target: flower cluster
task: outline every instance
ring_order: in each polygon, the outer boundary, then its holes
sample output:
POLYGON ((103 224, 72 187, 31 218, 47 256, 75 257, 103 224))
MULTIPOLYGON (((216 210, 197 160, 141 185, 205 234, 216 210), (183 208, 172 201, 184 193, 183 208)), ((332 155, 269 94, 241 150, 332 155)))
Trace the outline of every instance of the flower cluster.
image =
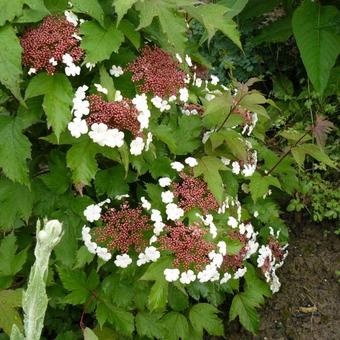
MULTIPOLYGON (((144 134, 143 130, 148 128, 149 124, 149 119, 151 114, 148 108, 147 99, 145 95, 137 95, 132 100, 128 99, 123 99, 118 91, 116 93, 116 101, 112 102, 107 102, 99 95, 87 95, 88 86, 84 85, 77 89, 73 102, 73 107, 72 111, 74 118, 68 125, 68 129, 73 137, 78 138, 83 134, 88 134, 91 139, 96 143, 102 146, 107 146, 113 148, 123 146, 127 131, 132 135, 133 139, 130 144, 130 152, 134 155, 140 155, 144 149, 147 151, 152 140, 152 134, 148 131, 146 140, 144 142, 144 134)), ((107 90, 99 84, 95 84, 97 91, 107 94, 107 90)))
POLYGON ((138 90, 144 93, 151 93, 155 96, 162 98, 173 96, 176 96, 179 89, 184 87, 185 74, 179 67, 179 63, 174 60, 171 55, 158 47, 153 47, 147 46, 142 49, 140 56, 132 63, 127 68, 128 71, 132 72, 132 80, 138 83, 138 90))
POLYGON ((41 24, 34 28, 29 28, 23 35, 21 39, 21 45, 23 49, 23 56, 22 58, 24 66, 29 67, 29 74, 34 74, 41 70, 45 70, 50 74, 54 74, 59 64, 64 64, 66 76, 74 76, 80 74, 80 67, 75 64, 82 59, 84 52, 79 46, 79 42, 81 39, 77 25, 77 20, 70 13, 65 17, 56 15, 46 16, 41 24))

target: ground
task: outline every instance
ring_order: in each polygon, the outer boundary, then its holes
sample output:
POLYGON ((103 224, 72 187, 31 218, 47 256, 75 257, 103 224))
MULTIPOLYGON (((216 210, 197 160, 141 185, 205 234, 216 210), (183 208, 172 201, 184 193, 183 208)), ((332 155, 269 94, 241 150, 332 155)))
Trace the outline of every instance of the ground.
POLYGON ((330 229, 320 225, 312 225, 302 223, 300 227, 291 227, 289 253, 286 262, 278 273, 282 283, 282 288, 273 298, 268 300, 266 305, 261 314, 261 324, 258 336, 252 336, 241 328, 237 322, 232 322, 228 328, 227 339, 233 340, 264 339, 321 340, 331 340, 340 339, 340 285, 337 281, 335 270, 340 270, 340 238, 330 229))

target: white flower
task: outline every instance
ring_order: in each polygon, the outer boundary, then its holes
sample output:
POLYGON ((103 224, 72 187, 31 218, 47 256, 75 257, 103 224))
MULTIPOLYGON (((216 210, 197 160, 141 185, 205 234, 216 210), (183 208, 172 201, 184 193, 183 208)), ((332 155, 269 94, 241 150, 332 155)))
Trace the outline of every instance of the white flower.
POLYGON ((253 240, 250 240, 248 243, 247 247, 248 249, 246 256, 246 258, 250 258, 249 257, 257 252, 259 245, 259 243, 253 240))
POLYGON ((158 180, 160 186, 163 187, 169 186, 171 183, 171 179, 168 177, 163 177, 158 180))
POLYGON ((74 33, 73 32, 72 37, 79 41, 83 40, 82 39, 78 34, 74 33))
POLYGON ((90 111, 89 105, 89 101, 87 100, 83 100, 79 97, 76 96, 73 100, 73 106, 72 110, 73 114, 75 117, 80 118, 84 115, 88 115, 90 111))
POLYGON ((184 165, 181 163, 176 161, 171 163, 171 168, 179 172, 183 170, 184 169, 184 165))
POLYGON ((237 161, 233 161, 235 162, 232 162, 232 172, 235 174, 239 174, 240 172, 240 166, 238 162, 237 161))
POLYGON ((185 159, 185 163, 189 165, 190 167, 194 167, 198 165, 198 163, 196 159, 192 157, 189 157, 185 159))
POLYGON ((174 194, 170 191, 169 190, 161 193, 162 202, 166 204, 171 203, 172 203, 174 198, 174 194))
POLYGON ((164 270, 164 273, 166 281, 171 282, 177 281, 179 277, 180 273, 181 272, 177 269, 170 269, 168 268, 164 270))
POLYGON ((217 244, 218 249, 219 247, 219 253, 223 255, 224 257, 227 253, 227 249, 225 241, 220 241, 217 244))
POLYGON ((132 263, 132 259, 131 258, 128 254, 124 253, 126 254, 118 255, 117 255, 115 260, 114 262, 117 267, 126 268, 132 263))
POLYGON ((140 111, 139 115, 137 117, 138 122, 139 120, 140 126, 140 130, 142 130, 148 128, 149 124, 149 119, 151 115, 151 112, 147 109, 143 110, 145 111, 140 111))
POLYGON ((180 98, 179 97, 180 101, 185 102, 187 102, 189 98, 189 93, 187 88, 181 88, 180 90, 179 88, 180 98))
POLYGON ((156 235, 154 235, 150 238, 149 243, 150 245, 156 242, 158 239, 156 235))
POLYGON ((168 205, 167 203, 166 210, 167 217, 170 221, 171 220, 175 221, 179 219, 184 215, 184 211, 183 209, 178 207, 175 203, 169 203, 168 205))
POLYGON ((69 65, 73 64, 73 58, 70 54, 66 53, 62 56, 62 62, 67 65, 69 65))
POLYGON ((270 288, 273 294, 279 291, 281 286, 281 284, 278 277, 274 271, 272 274, 272 278, 271 278, 272 280, 270 284, 270 288))
POLYGON ((71 11, 64 11, 64 14, 66 18, 66 20, 75 26, 79 25, 78 24, 78 19, 77 15, 76 15, 71 11))
POLYGON ((121 76, 124 72, 121 66, 112 65, 111 70, 110 68, 109 72, 112 76, 117 77, 121 76))
POLYGON ((94 68, 96 64, 94 63, 87 62, 85 65, 86 68, 90 70, 88 71, 90 71, 94 68))
POLYGON ((162 222, 162 218, 161 213, 160 211, 156 209, 152 209, 150 219, 155 222, 162 222))
POLYGON ((105 247, 100 247, 98 246, 96 250, 96 252, 98 256, 99 257, 105 261, 109 261, 112 257, 111 253, 109 253, 105 247))
POLYGON ((135 106, 138 111, 143 111, 148 110, 147 98, 145 93, 141 94, 143 95, 137 95, 133 98, 132 102, 135 106))
POLYGON ((226 166, 228 166, 230 163, 231 162, 230 159, 226 158, 222 156, 221 158, 221 162, 226 166))
POLYGON ((85 241, 84 243, 89 252, 93 254, 96 254, 97 244, 94 242, 89 241, 85 241))
POLYGON ((249 177, 253 175, 256 169, 256 164, 245 164, 244 166, 244 170, 243 168, 242 173, 245 177, 249 177))
POLYGON ((177 100, 175 99, 177 99, 175 95, 171 95, 173 96, 170 96, 168 100, 169 102, 173 102, 177 100))
POLYGON ((75 76, 80 74, 81 70, 80 66, 76 66, 76 65, 72 63, 72 64, 67 65, 65 68, 65 74, 68 76, 75 76))
POLYGON ((79 86, 76 91, 75 96, 76 98, 81 99, 79 100, 85 99, 86 95, 86 91, 88 90, 88 86, 86 85, 82 85, 84 86, 79 86))
POLYGON ((213 130, 209 131, 206 131, 203 135, 202 139, 202 143, 204 144, 208 141, 210 137, 215 131, 213 130))
POLYGON ((130 147, 130 152, 132 155, 136 155, 136 156, 141 154, 143 150, 145 145, 143 139, 141 137, 137 137, 131 142, 130 147))
POLYGON ((49 63, 54 66, 57 66, 58 62, 56 61, 54 57, 53 57, 49 59, 49 63))
POLYGON ((116 195, 115 198, 117 200, 121 200, 125 198, 128 198, 129 196, 129 194, 123 194, 121 195, 116 195))
POLYGON ((96 83, 94 84, 98 92, 99 92, 103 93, 107 95, 108 94, 108 90, 105 88, 101 86, 103 85, 99 84, 96 83))
POLYGON ((222 265, 223 261, 223 255, 219 253, 216 253, 213 249, 208 255, 210 260, 212 260, 212 264, 218 268, 222 265))
POLYGON ((170 110, 171 107, 167 100, 163 100, 161 97, 157 96, 156 96, 152 98, 151 101, 156 108, 160 109, 161 113, 162 112, 169 110, 170 110))
POLYGON ((212 101, 216 96, 214 94, 208 93, 207 95, 206 93, 205 99, 208 101, 212 101))
POLYGON ((150 247, 145 248, 145 254, 149 260, 150 261, 154 262, 158 260, 160 257, 160 253, 154 246, 150 246, 150 247))
POLYGON ((88 242, 91 241, 90 228, 85 225, 84 225, 82 229, 82 239, 84 242, 88 242))
POLYGON ((257 265, 259 268, 263 266, 267 258, 269 258, 269 261, 272 262, 272 257, 273 259, 272 252, 269 246, 266 246, 262 245, 259 250, 259 255, 257 259, 257 265))
POLYGON ((199 272, 197 276, 197 277, 201 283, 207 282, 210 281, 215 281, 219 279, 219 274, 215 265, 211 264, 208 264, 203 271, 199 272))
POLYGON ((195 81, 196 88, 197 87, 199 87, 199 89, 202 85, 202 79, 201 78, 197 78, 195 81))
POLYGON ((88 131, 88 127, 86 121, 76 117, 72 121, 68 123, 68 128, 70 132, 73 137, 78 138, 83 134, 86 134, 88 131))
POLYGON ((224 273, 224 275, 222 279, 220 280, 220 284, 223 284, 228 282, 231 278, 232 277, 231 274, 227 273, 224 273))
POLYGON ((183 272, 181 273, 180 282, 183 284, 189 284, 194 281, 195 281, 196 277, 196 276, 192 270, 187 270, 189 271, 183 272))
POLYGON ((104 144, 112 148, 116 147, 120 148, 124 143, 124 133, 115 128, 111 129, 108 129, 105 135, 104 144))
POLYGON ((213 85, 217 85, 219 81, 219 78, 217 76, 213 75, 211 75, 211 84, 213 85))
POLYGON ((101 207, 97 205, 94 204, 88 205, 84 211, 84 216, 86 217, 87 221, 91 222, 91 223, 100 219, 101 215, 101 207))
POLYGON ((179 63, 182 63, 183 61, 181 56, 177 53, 176 52, 176 57, 179 63))
POLYGON ((91 125, 91 130, 89 133, 90 138, 96 143, 100 145, 101 146, 105 146, 105 142, 107 141, 107 132, 108 128, 106 124, 102 123, 95 123, 91 125))
POLYGON ((192 61, 189 55, 186 55, 185 58, 185 60, 188 66, 191 67, 193 66, 192 61))
POLYGON ((245 268, 240 268, 236 271, 234 275, 234 279, 238 279, 244 276, 247 271, 247 267, 243 267, 245 268))
POLYGON ((145 253, 141 253, 138 255, 137 266, 140 266, 149 262, 147 257, 145 253))
POLYGON ((38 71, 34 68, 30 68, 28 72, 28 75, 31 75, 36 73, 38 71))
POLYGON ((144 196, 142 197, 141 198, 142 206, 144 209, 149 210, 151 209, 151 204, 144 196))
POLYGON ((238 221, 232 216, 230 216, 228 220, 227 224, 230 226, 234 229, 238 227, 238 221))
POLYGON ((156 221, 154 224, 154 226, 153 233, 158 236, 163 230, 165 226, 165 224, 161 221, 156 221))
POLYGON ((255 211, 253 214, 253 215, 256 219, 259 215, 258 211, 255 211))
POLYGON ((116 89, 115 96, 114 100, 118 102, 122 101, 123 99, 123 95, 122 97, 121 91, 117 90, 116 89))

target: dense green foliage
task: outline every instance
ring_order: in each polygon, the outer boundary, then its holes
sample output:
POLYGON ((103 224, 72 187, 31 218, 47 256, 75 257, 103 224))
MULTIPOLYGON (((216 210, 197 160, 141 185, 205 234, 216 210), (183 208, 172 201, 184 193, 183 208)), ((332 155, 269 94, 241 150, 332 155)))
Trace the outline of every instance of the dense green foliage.
MULTIPOLYGON (((73 0, 71 9, 66 0, 0 0, 0 231, 0 339, 8 339, 14 325, 17 333, 24 333, 22 307, 27 314, 27 304, 22 305, 23 290, 27 289, 30 270, 34 268, 37 218, 59 219, 63 224, 63 237, 52 252, 48 274, 45 266, 43 279, 36 285, 47 292, 48 302, 42 339, 203 339, 205 335, 223 336, 229 321, 237 318, 248 331, 256 333, 259 327, 259 309, 272 294, 255 256, 244 261, 245 275, 239 279, 233 278, 226 283, 195 281, 187 285, 166 280, 162 272, 172 264, 172 255, 167 253, 157 261, 143 266, 132 265, 124 269, 91 254, 81 240, 83 227, 87 222, 84 209, 108 198, 119 208, 119 196, 129 194, 131 203, 136 205, 144 195, 164 216, 165 207, 160 200, 162 189, 158 184, 159 177, 169 177, 176 182, 180 177, 171 165, 175 161, 183 162, 189 155, 197 160, 192 173, 204 181, 221 207, 226 199, 242 204, 242 221, 252 223, 262 245, 275 235, 279 246, 288 242, 288 229, 281 215, 282 211, 306 211, 316 221, 339 218, 337 164, 340 157, 337 126, 340 94, 340 52, 339 9, 334 2, 259 0, 220 0, 207 3, 189 0, 73 0), (73 107, 76 90, 85 84, 93 88, 100 83, 106 90, 105 100, 113 102, 119 93, 130 100, 140 93, 126 67, 138 57, 141 49, 147 44, 159 46, 174 56, 190 56, 195 65, 202 67, 208 80, 208 69, 220 78, 219 83, 209 82, 208 100, 204 88, 190 85, 189 102, 203 108, 203 115, 185 115, 181 110, 184 104, 174 104, 164 112, 150 105, 151 116, 148 130, 153 136, 153 142, 140 155, 131 151, 133 136, 129 133, 120 148, 97 143, 85 133, 79 138, 71 134, 69 125, 74 113, 73 107), (61 68, 51 74, 43 70, 28 76, 28 68, 22 62, 23 48, 20 42, 28 27, 36 27, 50 14, 63 14, 65 10, 71 10, 85 20, 80 26, 80 46, 85 52, 81 74, 71 78, 61 68), (247 164, 251 149, 257 150, 257 165, 250 177, 234 171, 222 157, 242 165, 247 164), (257 112, 258 121, 250 136, 241 133, 245 123, 238 109, 248 113, 257 112), (109 72, 113 64, 123 67, 125 73, 118 77, 109 72)), ((228 207, 226 215, 214 215, 219 240, 229 228, 228 217, 238 215, 236 207, 228 207)), ((237 255, 242 247, 238 240, 226 237, 227 255, 237 255)), ((199 223, 194 208, 182 218, 187 223, 199 223)), ((185 72, 190 72, 189 62, 181 66, 185 72)))

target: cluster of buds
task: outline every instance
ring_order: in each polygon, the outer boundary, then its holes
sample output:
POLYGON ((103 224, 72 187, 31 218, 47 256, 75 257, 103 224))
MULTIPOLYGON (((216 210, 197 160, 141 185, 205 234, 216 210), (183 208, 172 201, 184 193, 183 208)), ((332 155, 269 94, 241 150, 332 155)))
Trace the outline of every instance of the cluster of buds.
POLYGON ((29 28, 23 35, 21 39, 21 45, 23 49, 23 56, 22 58, 24 66, 29 67, 29 74, 34 74, 41 70, 45 70, 48 74, 54 74, 58 66, 64 64, 66 76, 74 76, 80 74, 80 67, 75 64, 83 58, 84 52, 79 46, 80 39, 79 31, 74 22, 74 16, 67 12, 66 16, 53 15, 45 17, 41 24, 34 28, 29 28))
MULTIPOLYGON (((114 102, 107 102, 99 95, 87 95, 88 86, 84 85, 77 89, 73 102, 73 110, 72 108, 73 120, 68 124, 68 128, 72 136, 78 138, 83 134, 88 134, 93 141, 101 146, 107 146, 113 148, 117 147, 119 148, 123 146, 127 132, 131 134, 132 138, 130 145, 130 152, 134 155, 140 155, 145 150, 147 151, 152 141, 152 135, 150 131, 146 135, 146 140, 144 140, 144 130, 149 127, 149 119, 151 114, 148 108, 147 97, 144 95, 137 95, 132 100, 123 98, 118 90, 114 102)), ((97 91, 104 94, 108 94, 108 90, 99 84, 95 84, 97 91)))

